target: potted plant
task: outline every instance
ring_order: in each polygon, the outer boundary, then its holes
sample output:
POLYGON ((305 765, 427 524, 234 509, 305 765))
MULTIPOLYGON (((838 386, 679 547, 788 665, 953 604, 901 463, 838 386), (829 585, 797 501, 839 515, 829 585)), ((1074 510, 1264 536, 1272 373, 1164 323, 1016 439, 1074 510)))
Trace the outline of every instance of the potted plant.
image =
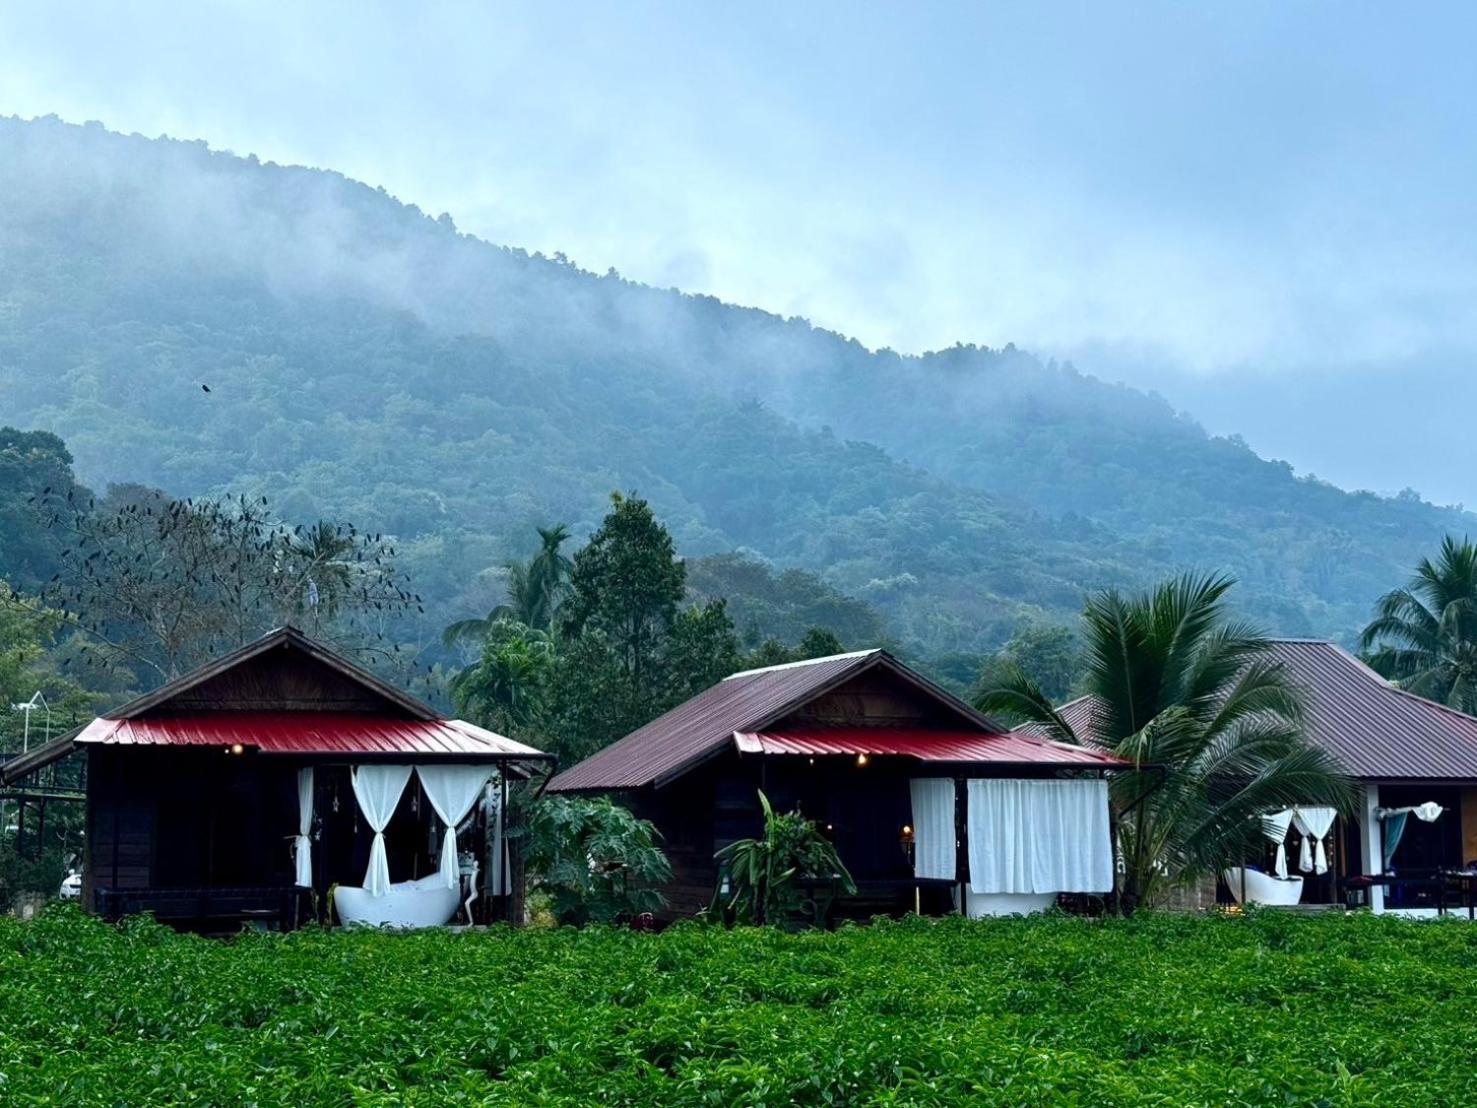
POLYGON ((856 885, 833 846, 799 810, 777 815, 763 791, 758 794, 764 818, 763 836, 735 841, 716 853, 720 871, 712 909, 741 922, 798 927, 823 921, 831 903, 839 893, 855 894, 856 885))

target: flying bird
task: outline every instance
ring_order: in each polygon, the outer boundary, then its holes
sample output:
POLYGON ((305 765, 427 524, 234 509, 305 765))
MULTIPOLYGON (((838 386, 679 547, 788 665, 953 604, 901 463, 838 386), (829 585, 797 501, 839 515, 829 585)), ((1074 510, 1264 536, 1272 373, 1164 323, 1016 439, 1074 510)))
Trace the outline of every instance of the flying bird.
POLYGON ((202 383, 201 387, 204 392, 208 394, 212 391, 208 385, 202 383))

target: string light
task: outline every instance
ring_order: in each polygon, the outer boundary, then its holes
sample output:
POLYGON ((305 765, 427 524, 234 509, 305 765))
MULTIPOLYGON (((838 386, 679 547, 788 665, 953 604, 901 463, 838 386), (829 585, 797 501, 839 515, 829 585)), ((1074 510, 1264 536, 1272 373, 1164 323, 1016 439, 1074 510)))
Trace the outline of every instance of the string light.
POLYGON ((240 755, 244 753, 244 746, 240 743, 231 744, 230 753, 234 755, 240 755))
POLYGON ((865 753, 861 753, 857 755, 856 762, 857 766, 866 766, 869 761, 869 756, 865 753))

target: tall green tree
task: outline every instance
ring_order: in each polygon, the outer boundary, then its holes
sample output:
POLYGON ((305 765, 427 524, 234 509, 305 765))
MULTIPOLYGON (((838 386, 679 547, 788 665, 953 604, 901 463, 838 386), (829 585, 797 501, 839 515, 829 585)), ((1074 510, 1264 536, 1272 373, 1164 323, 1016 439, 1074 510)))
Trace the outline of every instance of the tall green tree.
POLYGON ((507 567, 507 602, 496 607, 484 618, 463 620, 449 625, 443 633, 443 643, 449 647, 464 643, 480 644, 499 620, 512 620, 539 631, 554 630, 559 609, 568 591, 572 560, 561 551, 569 536, 567 525, 560 523, 548 528, 536 528, 541 543, 539 549, 529 560, 509 563, 507 567))
POLYGON ((1073 691, 1081 671, 1081 653, 1076 636, 1070 627, 1031 621, 1018 627, 1000 650, 990 658, 979 681, 979 687, 986 688, 994 685, 1000 672, 1013 666, 1030 674, 1045 694, 1055 702, 1065 700, 1073 691))
POLYGON ((1385 594, 1376 604, 1374 618, 1362 633, 1361 644, 1374 668, 1409 691, 1468 712, 1477 712, 1477 548, 1469 539, 1445 536, 1437 560, 1422 559, 1407 585, 1385 594))
POLYGON ((680 612, 673 621, 663 650, 664 702, 669 705, 678 704, 742 668, 733 622, 727 613, 726 602, 720 599, 700 605, 693 605, 680 612))
POLYGON ((1184 575, 1166 582, 1146 594, 1125 596, 1111 589, 1090 597, 1081 618, 1086 690, 1095 700, 1092 730, 1077 731, 1065 720, 1041 686, 1014 663, 1007 662, 976 702, 983 711, 1036 723, 1057 740, 1106 748, 1140 768, 1112 777, 1113 802, 1123 815, 1120 824, 1126 867, 1123 886, 1126 907, 1154 899, 1170 884, 1191 880, 1243 857, 1259 835, 1257 816, 1297 804, 1327 804, 1348 810, 1352 786, 1328 754, 1305 741, 1302 728, 1303 705, 1298 688, 1269 652, 1269 641, 1256 629, 1228 617, 1224 598, 1233 582, 1228 577, 1184 575))
MULTIPOLYGON (((31 749, 60 734, 97 709, 96 698, 61 671, 58 661, 57 637, 67 624, 61 613, 41 607, 34 599, 16 594, 0 579, 0 762, 23 750, 28 737, 31 749), (29 700, 39 691, 47 708, 33 713, 27 737, 25 713, 11 709, 11 705, 29 700)), ((17 831, 10 830, 17 813, 14 804, 0 799, 0 904, 8 905, 9 895, 21 890, 55 893, 65 871, 68 856, 82 847, 83 814, 80 804, 57 803, 50 806, 40 838, 32 838, 23 852, 17 831)))
POLYGON ((47 432, 27 432, 0 426, 0 572, 15 589, 28 594, 38 592, 60 567, 63 542, 46 524, 42 503, 52 500, 87 504, 92 495, 75 483, 72 471, 72 458, 61 439, 47 432))
POLYGON ((574 556, 568 596, 560 620, 565 634, 574 638, 591 629, 603 633, 615 653, 636 692, 648 695, 658 683, 654 679, 664 637, 673 623, 685 591, 685 568, 676 555, 673 540, 643 499, 613 493, 611 509, 587 545, 574 556))

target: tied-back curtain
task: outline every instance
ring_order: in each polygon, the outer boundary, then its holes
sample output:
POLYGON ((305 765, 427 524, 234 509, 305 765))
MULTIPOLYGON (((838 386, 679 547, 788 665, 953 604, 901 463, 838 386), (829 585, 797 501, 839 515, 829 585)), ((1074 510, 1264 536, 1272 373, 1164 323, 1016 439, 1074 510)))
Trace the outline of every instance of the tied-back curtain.
POLYGON ((1337 816, 1337 809, 1330 807, 1299 807, 1295 811, 1295 824, 1302 837, 1299 859, 1299 869, 1305 873, 1312 871, 1319 875, 1326 874, 1329 868, 1324 842, 1330 831, 1337 816))
POLYGON ((351 777, 354 794, 366 821, 374 833, 364 887, 373 898, 383 896, 389 889, 390 881, 384 831, 395 811, 412 771, 410 765, 363 765, 354 768, 351 777))
POLYGON ((1107 782, 1100 779, 1074 780, 971 779, 968 783, 968 851, 971 890, 976 894, 997 893, 1110 892, 1113 886, 1113 851, 1110 838, 1107 782))
POLYGON ((447 888, 458 888, 459 873, 456 829, 467 816, 476 802, 491 772, 487 765, 423 765, 415 767, 420 782, 433 809, 444 824, 439 873, 447 888))
POLYGON ((1376 810, 1376 817, 1383 823, 1382 848, 1384 868, 1388 872, 1392 860, 1405 831, 1409 815, 1414 815, 1423 822, 1433 822, 1442 815, 1445 810, 1438 802, 1429 801, 1418 805, 1395 808, 1380 808, 1376 810))
POLYGON ((296 882, 298 886, 311 887, 313 883, 313 874, 310 836, 314 814, 314 768, 307 767, 300 770, 298 774, 299 820, 299 832, 295 842, 295 852, 296 882))
POLYGON ((1394 855, 1403 836, 1409 813, 1406 809, 1389 814, 1383 821, 1383 834, 1382 838, 1383 852, 1383 870, 1389 871, 1394 855))
POLYGON ((1279 878, 1288 878, 1288 871, 1285 844, 1286 837, 1294 817, 1294 812, 1291 808, 1278 812, 1264 814, 1261 818, 1261 826, 1264 836, 1276 844, 1276 854, 1274 872, 1279 878))
POLYGON ((910 781, 914 836, 914 870, 916 878, 954 880, 957 872, 957 852, 955 822, 956 791, 954 779, 946 778, 915 778, 910 781))

